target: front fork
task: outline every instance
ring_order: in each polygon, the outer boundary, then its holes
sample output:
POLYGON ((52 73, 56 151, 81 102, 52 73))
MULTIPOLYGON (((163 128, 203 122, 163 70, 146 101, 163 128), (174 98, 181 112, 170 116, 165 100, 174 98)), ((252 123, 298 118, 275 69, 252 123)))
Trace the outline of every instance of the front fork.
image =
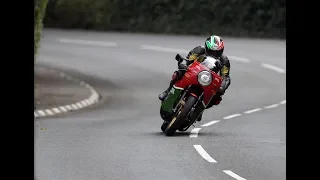
MULTIPOLYGON (((196 97, 198 100, 194 105, 190 112, 189 113, 187 117, 188 119, 186 120, 190 122, 189 123, 191 126, 194 122, 201 114, 204 110, 205 109, 205 105, 202 102, 202 100, 204 93, 202 92, 199 97, 196 97)), ((185 96, 188 92, 189 94, 189 88, 192 86, 190 85, 187 89, 181 96, 179 103, 177 103, 173 110, 176 115, 177 113, 178 108, 181 109, 180 106, 182 106, 183 107, 186 101, 185 98, 185 96)))
POLYGON ((205 109, 205 107, 202 100, 204 93, 202 93, 199 97, 197 102, 196 102, 189 115, 188 114, 188 119, 190 123, 191 126, 200 116, 205 109))
MULTIPOLYGON (((181 129, 178 130, 182 131, 186 131, 199 117, 204 110, 205 108, 202 102, 203 93, 197 98, 198 100, 194 105, 190 112, 188 113, 187 117, 186 122, 181 129)), ((192 96, 191 94, 190 96, 192 96)))

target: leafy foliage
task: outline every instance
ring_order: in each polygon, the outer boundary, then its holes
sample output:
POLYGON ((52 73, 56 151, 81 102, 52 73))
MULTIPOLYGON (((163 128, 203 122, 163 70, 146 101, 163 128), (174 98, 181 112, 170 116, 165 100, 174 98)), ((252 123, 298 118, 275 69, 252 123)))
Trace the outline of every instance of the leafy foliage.
POLYGON ((43 25, 43 21, 45 13, 48 0, 34 0, 35 7, 34 10, 34 54, 36 57, 38 50, 38 49, 40 45, 41 33, 43 25))
POLYGON ((213 33, 221 35, 240 36, 286 38, 286 0, 227 0, 163 0, 101 0, 56 0, 49 2, 45 19, 45 25, 49 27, 90 29, 95 30, 106 30, 121 31, 184 34, 211 34, 213 33))

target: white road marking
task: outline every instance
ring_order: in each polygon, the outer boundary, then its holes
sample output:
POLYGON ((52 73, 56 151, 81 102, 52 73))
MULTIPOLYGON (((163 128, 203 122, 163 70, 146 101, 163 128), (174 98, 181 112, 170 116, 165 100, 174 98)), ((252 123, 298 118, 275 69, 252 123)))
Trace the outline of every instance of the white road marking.
POLYGON ((164 52, 180 53, 187 53, 190 51, 183 49, 167 48, 158 46, 148 45, 142 45, 141 44, 140 49, 146 50, 150 50, 164 52))
POLYGON ((83 108, 82 104, 79 102, 76 103, 76 104, 79 108, 83 108))
POLYGON ((238 180, 247 180, 245 178, 241 177, 230 170, 223 170, 223 172, 234 178, 238 180))
POLYGON ((282 69, 273 65, 267 64, 263 64, 265 63, 261 64, 262 67, 275 71, 279 73, 285 73, 285 70, 282 69))
POLYGON ((261 108, 257 108, 255 109, 250 110, 243 112, 246 114, 248 114, 260 111, 261 110, 263 109, 261 108))
POLYGON ((281 104, 286 104, 286 100, 284 100, 279 103, 281 104))
POLYGON ((44 111, 43 110, 39 110, 37 111, 40 117, 41 116, 45 116, 46 115, 44 111))
POLYGON ((98 99, 99 95, 97 93, 93 93, 93 97, 91 97, 95 100, 98 99))
POLYGON ((58 108, 60 109, 64 112, 67 112, 68 111, 65 107, 61 106, 58 108))
POLYGON ((221 121, 219 120, 214 120, 212 121, 211 121, 200 126, 204 127, 207 127, 219 122, 221 121))
MULTIPOLYGON (((67 112, 69 111, 81 109, 90 105, 94 104, 94 103, 99 101, 99 95, 95 90, 95 89, 88 84, 85 83, 85 82, 73 77, 69 76, 63 72, 58 72, 62 78, 77 82, 78 83, 82 86, 84 86, 89 89, 91 93, 90 97, 81 101, 76 102, 75 104, 71 104, 62 106, 59 106, 52 108, 44 110, 38 110, 34 111, 34 116, 37 117, 53 116, 53 115, 62 113, 63 112, 67 112)), ((73 42, 78 43, 82 43, 85 41, 80 40, 60 39, 62 42, 71 43, 73 42)), ((55 70, 45 68, 47 71, 56 72, 55 70)), ((88 42, 91 43, 89 40, 88 42)), ((86 43, 88 41, 84 42, 86 43)), ((95 43, 99 41, 94 42, 95 43)))
POLYGON ((51 115, 55 114, 49 109, 46 109, 45 112, 50 115, 51 115))
POLYGON ((59 39, 60 40, 58 41, 62 43, 75 44, 91 45, 95 46, 110 47, 116 47, 118 46, 117 43, 113 42, 99 41, 84 40, 76 39, 72 39, 63 38, 59 39))
POLYGON ((242 62, 244 63, 248 63, 251 61, 249 59, 236 56, 229 56, 228 55, 229 59, 236 61, 242 62))
POLYGON ((224 119, 229 119, 234 118, 242 115, 240 114, 232 114, 234 115, 230 115, 223 118, 224 119))
POLYGON ((56 114, 60 113, 60 110, 57 108, 53 108, 52 110, 56 113, 58 113, 56 114))
POLYGON ((90 105, 93 104, 93 101, 90 97, 88 100, 88 104, 90 105))
POLYGON ((87 104, 83 99, 80 103, 84 106, 82 107, 86 107, 87 105, 87 104))
POLYGON ((279 104, 271 104, 273 105, 266 106, 263 108, 267 109, 274 108, 279 106, 279 104))
POLYGON ((87 99, 84 101, 89 105, 90 105, 90 101, 91 100, 87 99))
POLYGON ((195 128, 193 129, 192 129, 190 133, 191 133, 190 136, 190 138, 197 138, 198 136, 199 130, 201 130, 201 128, 195 128))
POLYGON ((201 145, 193 145, 194 147, 197 151, 202 157, 203 158, 209 162, 212 163, 217 163, 217 161, 216 161, 203 149, 201 145))
POLYGON ((72 109, 71 105, 67 105, 65 106, 68 110, 72 110, 72 109))
POLYGON ((75 110, 79 109, 76 104, 72 104, 71 107, 75 110))

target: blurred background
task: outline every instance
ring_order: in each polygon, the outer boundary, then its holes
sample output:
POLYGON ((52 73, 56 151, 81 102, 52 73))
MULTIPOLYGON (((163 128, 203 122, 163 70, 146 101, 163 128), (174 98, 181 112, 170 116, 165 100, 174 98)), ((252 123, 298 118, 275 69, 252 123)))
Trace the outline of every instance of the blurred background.
POLYGON ((286 0, 280 0, 196 0, 104 0, 36 0, 36 3, 40 10, 46 8, 43 12, 45 16, 38 13, 39 18, 44 16, 43 22, 45 27, 52 28, 83 29, 105 31, 121 31, 149 33, 166 33, 181 34, 206 35, 214 33, 224 36, 258 37, 263 38, 286 38, 286 0))
POLYGON ((285 38, 285 21, 286 5, 285 0, 195 0, 97 0, 57 0, 55 1, 49 1, 46 15, 44 21, 46 27, 69 28, 77 28, 102 30, 138 32, 163 33, 190 34, 209 34, 214 33, 226 36, 245 36, 268 37, 274 37, 285 38))

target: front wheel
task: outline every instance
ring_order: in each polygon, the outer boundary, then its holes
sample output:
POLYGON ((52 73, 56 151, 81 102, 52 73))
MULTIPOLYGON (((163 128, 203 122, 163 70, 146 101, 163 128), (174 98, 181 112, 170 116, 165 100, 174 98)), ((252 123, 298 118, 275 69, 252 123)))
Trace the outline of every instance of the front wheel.
POLYGON ((165 130, 165 134, 168 136, 169 136, 173 135, 176 131, 178 129, 184 124, 184 122, 192 108, 197 101, 197 100, 195 97, 191 96, 189 96, 187 101, 183 107, 179 110, 177 116, 173 117, 173 118, 169 124, 167 126, 165 130))
POLYGON ((166 129, 169 123, 170 122, 164 121, 161 126, 161 129, 164 133, 166 129))

